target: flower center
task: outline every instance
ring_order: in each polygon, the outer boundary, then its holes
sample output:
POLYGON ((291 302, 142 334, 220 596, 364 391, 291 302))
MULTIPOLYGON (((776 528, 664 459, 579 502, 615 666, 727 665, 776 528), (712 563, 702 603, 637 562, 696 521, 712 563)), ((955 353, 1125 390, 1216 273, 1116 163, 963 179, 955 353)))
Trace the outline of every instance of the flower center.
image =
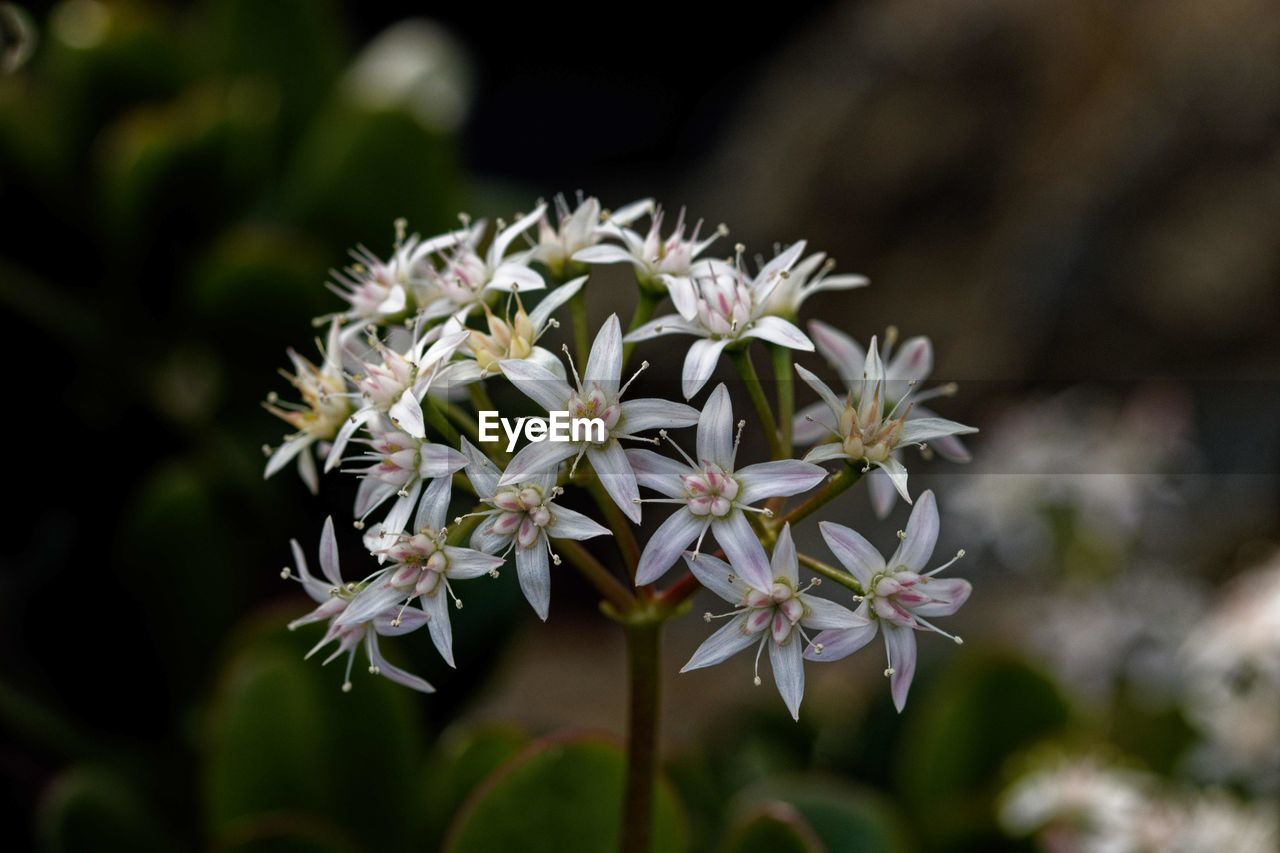
MULTIPOLYGON (((621 418, 621 407, 617 397, 606 394, 599 386, 592 383, 570 397, 566 406, 571 418, 599 418, 604 422, 606 429, 604 441, 595 443, 604 443, 609 440, 619 425, 621 418)), ((592 431, 587 430, 589 436, 592 431)))
POLYGON ((804 613, 804 607, 794 587, 782 579, 777 579, 768 591, 752 589, 748 594, 745 604, 747 611, 746 630, 753 634, 768 629, 775 643, 782 644, 790 640, 804 613))
POLYGON ((730 272, 722 272, 696 279, 699 295, 697 306, 699 319, 703 326, 717 337, 737 337, 751 321, 754 302, 751 292, 742 277, 730 272))
POLYGON ((685 492, 687 506, 695 516, 725 517, 732 509, 734 500, 740 491, 740 484, 719 466, 712 463, 705 463, 699 473, 682 475, 680 479, 685 492))
POLYGON ((520 548, 528 548, 536 544, 544 529, 553 519, 549 500, 540 487, 530 484, 501 488, 493 497, 492 503, 500 511, 494 523, 494 531, 503 536, 514 534, 520 548))
POLYGON ((399 565, 389 580, 391 584, 408 595, 432 595, 439 591, 448 568, 448 559, 443 549, 444 543, 443 537, 433 531, 423 531, 404 538, 388 549, 387 555, 399 565))

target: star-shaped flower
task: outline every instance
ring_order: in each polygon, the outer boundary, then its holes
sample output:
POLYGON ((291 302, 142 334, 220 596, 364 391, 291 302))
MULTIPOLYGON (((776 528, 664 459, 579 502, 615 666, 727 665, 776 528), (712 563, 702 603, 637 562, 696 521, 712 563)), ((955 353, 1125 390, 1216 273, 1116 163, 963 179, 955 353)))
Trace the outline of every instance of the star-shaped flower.
POLYGON ((804 652, 807 659, 817 661, 839 660, 865 646, 882 627, 886 646, 888 664, 884 674, 889 677, 895 706, 902 711, 916 667, 917 652, 915 631, 933 631, 960 643, 960 639, 936 627, 927 618, 951 615, 969 598, 972 584, 962 579, 935 577, 965 554, 962 550, 950 561, 927 572, 925 568, 934 550, 939 530, 939 516, 932 491, 924 491, 914 508, 899 546, 887 562, 867 540, 850 528, 824 521, 819 526, 826 543, 842 566, 855 577, 866 593, 856 612, 864 621, 860 625, 822 631, 804 652))
POLYGON ((736 469, 737 438, 729 391, 722 383, 710 395, 698 421, 695 460, 671 441, 684 458, 683 462, 643 449, 628 449, 627 455, 639 483, 666 496, 648 501, 675 504, 680 507, 653 533, 637 565, 636 583, 642 585, 657 581, 676 561, 681 553, 696 541, 694 553, 700 552, 702 539, 709 529, 732 563, 744 562, 752 549, 760 547, 758 539, 744 512, 765 512, 750 505, 769 498, 794 495, 811 489, 824 479, 827 473, 819 466, 796 460, 770 461, 736 469))
POLYGON ((656 398, 620 400, 630 383, 621 384, 622 340, 618 316, 610 315, 594 340, 582 377, 575 376, 576 389, 544 367, 527 360, 505 360, 499 363, 503 372, 516 388, 549 411, 567 411, 570 418, 600 418, 607 429, 603 441, 596 441, 587 429, 580 441, 543 441, 528 444, 517 453, 500 478, 499 486, 521 483, 555 468, 563 461, 573 457, 575 463, 585 454, 606 492, 630 519, 638 523, 641 518, 636 477, 618 439, 634 439, 645 430, 689 426, 698 421, 698 412, 689 406, 656 398))
POLYGON ((554 203, 556 223, 545 212, 538 224, 539 238, 531 258, 547 266, 554 276, 562 279, 570 269, 581 269, 582 261, 574 258, 577 253, 596 245, 605 237, 616 234, 618 229, 626 226, 653 209, 652 200, 647 199, 630 204, 610 214, 603 212, 600 203, 595 197, 579 198, 578 207, 571 211, 564 196, 557 196, 554 203))
POLYGON ((755 338, 793 349, 810 351, 815 347, 802 331, 788 320, 764 313, 768 298, 802 254, 805 243, 800 241, 770 261, 753 278, 746 274, 739 246, 739 256, 734 265, 712 260, 700 263, 690 280, 694 310, 692 317, 673 314, 651 320, 628 334, 624 342, 633 343, 668 334, 685 334, 698 336, 687 353, 682 372, 682 390, 687 400, 697 393, 708 380, 725 348, 755 338))
POLYGON ((867 286, 870 282, 865 276, 852 274, 830 275, 835 265, 834 260, 828 259, 825 253, 819 252, 800 260, 777 285, 765 300, 764 313, 779 316, 794 322, 802 304, 813 294, 824 291, 845 290, 867 286))
POLYGON ((771 561, 767 561, 758 540, 732 564, 707 555, 685 555, 689 568, 702 585, 735 607, 726 614, 705 613, 704 620, 727 617, 730 621, 710 636, 696 651, 680 672, 712 666, 753 645, 757 647, 755 684, 760 684, 759 660, 766 645, 776 685, 793 718, 797 718, 804 691, 803 646, 808 640, 808 631, 859 630, 868 620, 842 606, 808 593, 818 580, 800 588, 797 557, 788 523, 784 527, 775 544, 771 561))
POLYGON ((394 535, 403 531, 413 513, 424 486, 439 478, 447 479, 466 465, 466 457, 448 446, 417 438, 393 425, 384 416, 378 416, 366 425, 371 438, 355 440, 368 446, 369 451, 352 459, 369 463, 365 468, 349 469, 363 477, 357 491, 354 511, 360 527, 369 515, 393 495, 398 498, 381 524, 383 534, 394 535))
MULTIPOLYGON (((486 318, 488 331, 468 330, 467 346, 462 354, 472 358, 462 358, 450 365, 448 379, 454 383, 473 382, 501 372, 501 363, 505 360, 528 360, 545 367, 561 379, 566 375, 562 362, 550 351, 536 344, 543 334, 557 323, 551 315, 579 292, 588 279, 584 276, 568 282, 550 291, 531 311, 527 312, 518 293, 512 293, 505 317, 497 317, 486 303, 482 303, 486 318), (512 301, 516 310, 511 314, 512 301)), ((456 318, 450 318, 445 327, 450 330, 465 328, 456 318)))
POLYGON ((356 652, 363 642, 368 658, 370 672, 422 692, 434 692, 434 688, 423 679, 396 667, 385 660, 378 645, 378 636, 401 636, 427 624, 428 615, 419 609, 392 606, 370 614, 367 619, 350 624, 342 621, 353 600, 359 594, 360 584, 342 582, 336 539, 332 518, 327 518, 322 534, 319 555, 323 580, 316 578, 309 573, 301 547, 295 539, 291 541, 297 574, 287 568, 281 573, 285 578, 297 577, 307 594, 320 605, 310 613, 288 624, 290 630, 315 622, 328 621, 327 629, 321 640, 306 654, 307 659, 330 643, 337 642, 339 646, 322 662, 326 665, 346 652, 347 664, 343 685, 344 692, 351 689, 351 672, 356 652))

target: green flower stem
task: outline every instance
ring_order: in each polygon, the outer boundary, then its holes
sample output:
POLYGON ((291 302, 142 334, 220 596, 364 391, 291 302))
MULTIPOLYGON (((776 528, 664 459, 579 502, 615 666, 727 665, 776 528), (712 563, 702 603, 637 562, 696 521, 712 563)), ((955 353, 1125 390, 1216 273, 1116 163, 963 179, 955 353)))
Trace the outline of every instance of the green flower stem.
POLYGON ((432 425, 451 446, 458 447, 460 436, 456 428, 447 420, 434 400, 428 396, 423 399, 423 409, 426 421, 432 425))
POLYGON ((792 349, 777 345, 771 345, 774 377, 777 391, 778 413, 778 427, 783 458, 790 458, 793 446, 794 391, 792 357, 792 349))
POLYGON ((748 391, 750 397, 765 431, 772 459, 784 459, 776 421, 751 358, 749 348, 744 346, 741 350, 731 351, 731 358, 748 391))
POLYGON ((475 418, 470 415, 466 410, 454 403, 448 401, 444 406, 444 410, 449 419, 467 434, 475 444, 480 444, 478 425, 475 418))
POLYGON ((850 464, 846 464, 844 468, 832 475, 823 487, 808 499, 780 517, 773 518, 767 525, 776 533, 787 523, 794 525, 820 508, 856 483, 862 476, 862 470, 850 464))
POLYGON ((607 524, 614 534, 615 541, 627 567, 629 577, 634 580, 641 552, 629 519, 606 492, 599 480, 598 472, 594 472, 585 483, 586 488, 606 518, 607 524))
POLYGON ((824 578, 831 580, 851 590, 857 595, 861 596, 865 594, 861 584, 850 574, 820 561, 807 555, 798 554, 798 562, 824 578))
POLYGON ((573 333, 575 356, 580 369, 584 369, 590 350, 590 344, 586 298, 586 289, 582 288, 570 299, 569 306, 571 320, 573 328, 573 333))
MULTIPOLYGON (((661 296, 651 293, 646 287, 640 287, 637 303, 627 330, 629 332, 634 330, 650 320, 658 305, 661 300, 661 296)), ((624 343, 623 350, 623 365, 625 369, 636 343, 624 343)))
POLYGON ((553 544, 557 552, 570 562, 618 614, 629 614, 636 606, 636 597, 592 555, 579 542, 572 540, 554 539, 553 544))
POLYGON ((620 846, 621 853, 650 853, 652 840, 653 805, 658 759, 658 736, 660 705, 660 664, 662 619, 629 622, 625 625, 629 676, 629 699, 627 729, 627 758, 620 846))

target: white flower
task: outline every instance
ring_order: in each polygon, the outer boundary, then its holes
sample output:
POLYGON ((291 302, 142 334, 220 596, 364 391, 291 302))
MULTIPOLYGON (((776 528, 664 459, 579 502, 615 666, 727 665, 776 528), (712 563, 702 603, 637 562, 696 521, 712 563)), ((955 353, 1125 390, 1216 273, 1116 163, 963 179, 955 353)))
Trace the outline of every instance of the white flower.
POLYGON ((350 252, 355 262, 342 271, 333 271, 334 282, 328 285, 331 290, 349 303, 349 308, 337 316, 348 323, 347 330, 356 330, 368 323, 383 325, 408 317, 415 308, 415 295, 423 283, 423 277, 430 268, 430 255, 456 243, 470 233, 465 229, 445 234, 423 241, 416 234, 404 239, 404 220, 397 220, 397 237, 393 253, 385 262, 361 245, 350 252))
MULTIPOLYGON (((557 324, 551 315, 580 291, 587 279, 584 275, 550 291, 531 312, 526 312, 519 294, 511 294, 517 311, 512 316, 509 301, 505 317, 497 317, 486 303, 481 303, 486 316, 488 332, 468 330, 467 347, 463 354, 472 356, 450 366, 448 377, 451 382, 463 383, 476 381, 501 372, 501 363, 505 360, 527 359, 544 367, 563 380, 566 374, 562 363, 554 354, 536 344, 545 332, 557 324)), ((450 318, 445 329, 464 328, 456 318, 450 318)))
POLYGON ((582 263, 573 258, 578 252, 598 244, 603 238, 617 233, 619 228, 629 225, 636 219, 652 210, 654 204, 648 199, 633 203, 611 214, 603 213, 599 201, 594 197, 580 198, 578 207, 571 212, 563 196, 557 196, 554 205, 557 222, 554 226, 546 213, 539 221, 539 239, 531 258, 544 264, 558 278, 563 277, 571 264, 582 263))
POLYGON ((765 303, 772 291, 784 277, 803 251, 805 244, 801 240, 765 265, 755 277, 747 277, 740 256, 734 265, 712 260, 703 262, 688 281, 692 313, 686 317, 676 296, 680 289, 672 285, 673 300, 681 313, 656 318, 629 333, 624 340, 628 343, 643 341, 665 334, 686 334, 698 337, 687 353, 682 372, 682 389, 686 400, 697 393, 710 377, 721 354, 727 346, 755 338, 793 349, 812 351, 813 345, 800 329, 787 320, 764 314, 765 303))
MULTIPOLYGON (((919 404, 927 399, 955 394, 956 386, 952 383, 917 392, 915 387, 927 379, 933 367, 933 352, 930 340, 922 335, 911 338, 895 349, 897 330, 891 327, 886 334, 879 356, 885 379, 882 388, 882 404, 887 410, 901 409, 905 420, 937 418, 935 413, 919 404), (909 393, 911 405, 905 409, 899 405, 909 393)), ((860 406, 865 385, 863 373, 868 354, 855 340, 822 321, 811 321, 807 328, 819 352, 840 377, 854 407, 860 406)), ((825 402, 820 401, 800 410, 794 418, 793 439, 799 446, 829 439, 840 423, 838 417, 825 402)), ((877 467, 867 478, 873 507, 878 517, 887 517, 898 495, 895 484, 886 471, 877 467)), ((950 461, 968 462, 971 457, 964 445, 955 435, 943 435, 925 441, 928 447, 950 461)), ((901 451, 892 451, 896 460, 901 461, 901 451)))
POLYGON ((704 619, 729 618, 729 622, 709 637, 696 651, 680 672, 712 666, 753 645, 757 646, 755 684, 760 684, 759 661, 766 644, 776 685, 793 718, 797 719, 804 688, 802 648, 808 637, 805 631, 856 630, 866 623, 866 619, 833 602, 808 594, 817 580, 800 589, 797 558, 788 523, 784 527, 775 544, 771 561, 767 561, 763 549, 757 539, 730 564, 709 555, 685 555, 690 570, 702 585, 736 608, 723 615, 704 614, 704 619))
POLYGON ((395 535, 404 530, 425 485, 436 479, 449 477, 466 466, 466 457, 450 447, 420 439, 393 426, 385 417, 378 416, 366 425, 371 438, 355 440, 370 447, 368 452, 352 459, 370 463, 363 469, 351 469, 363 477, 357 492, 354 511, 360 526, 369 514, 394 494, 398 497, 382 523, 383 535, 395 535))
POLYGON ((846 290, 867 286, 870 282, 865 276, 849 274, 829 275, 836 263, 820 252, 811 255, 798 262, 778 284, 765 301, 763 313, 779 316, 794 321, 801 305, 813 294, 821 291, 846 290))
POLYGON ((353 623, 342 622, 350 606, 361 591, 362 584, 343 582, 340 572, 338 553, 332 518, 327 518, 321 538, 319 557, 324 580, 317 579, 309 573, 302 550, 296 540, 291 541, 297 575, 285 568, 283 577, 297 577, 307 594, 320 605, 310 613, 290 623, 290 630, 313 622, 328 621, 324 637, 306 654, 307 659, 335 640, 339 646, 322 662, 326 665, 346 652, 347 664, 343 687, 344 692, 351 689, 351 670, 358 647, 363 642, 368 656, 370 672, 422 692, 434 692, 434 688, 423 679, 402 670, 387 662, 379 650, 378 636, 395 636, 408 633, 428 623, 428 614, 414 608, 392 607, 369 613, 367 618, 353 623))
POLYGON ((581 441, 545 441, 527 444, 509 463, 498 484, 504 486, 529 480, 535 475, 555 469, 559 463, 572 457, 575 464, 585 454, 604 489, 629 518, 638 523, 641 517, 636 477, 618 439, 632 439, 645 430, 689 426, 698 421, 698 412, 686 405, 654 398, 621 401, 629 383, 621 384, 622 340, 618 316, 610 315, 594 340, 582 377, 574 371, 576 389, 544 367, 529 360, 504 360, 499 366, 515 387, 549 411, 568 411, 570 418, 601 418, 607 430, 604 441, 596 442, 585 436, 581 441))
POLYGON ((501 472, 479 449, 463 439, 462 452, 470 459, 466 472, 481 501, 492 508, 475 513, 486 517, 471 537, 471 546, 485 552, 505 555, 514 549, 517 573, 522 590, 538 616, 545 621, 548 617, 550 593, 550 563, 560 565, 560 557, 554 552, 549 538, 580 540, 610 534, 609 530, 581 513, 556 505, 553 500, 562 492, 556 485, 555 469, 538 474, 523 482, 500 486, 501 472))
POLYGON ((813 488, 827 476, 824 468, 797 460, 783 460, 754 464, 736 470, 736 456, 740 434, 736 435, 729 391, 722 383, 710 395, 699 419, 696 443, 696 461, 671 441, 684 458, 684 463, 641 448, 626 451, 639 484, 659 492, 666 497, 647 502, 672 503, 680 507, 652 534, 637 566, 636 584, 651 584, 663 575, 693 541, 695 557, 700 550, 703 537, 710 530, 732 564, 742 561, 749 550, 758 546, 758 538, 745 516, 746 511, 767 512, 751 508, 751 504, 774 497, 795 495, 813 488))
POLYGON ((447 664, 454 666, 449 608, 450 597, 459 609, 463 605, 449 583, 495 573, 504 560, 475 550, 447 544, 445 524, 451 490, 449 477, 432 481, 424 495, 414 523, 414 532, 393 537, 390 543, 380 551, 392 564, 369 580, 337 619, 338 626, 361 623, 396 606, 407 612, 407 604, 417 597, 427 618, 427 625, 434 644, 447 664))
POLYGON ((302 396, 302 404, 283 403, 274 393, 269 396, 265 408, 298 430, 270 454, 264 473, 264 478, 270 477, 296 457, 299 474, 313 494, 318 491, 318 474, 312 448, 316 443, 333 440, 352 409, 342 368, 340 345, 340 327, 336 319, 331 322, 327 343, 321 349, 323 360, 319 367, 290 348, 288 352, 295 372, 283 374, 302 396))
POLYGON ((425 425, 421 402, 443 366, 467 337, 467 332, 436 327, 423 334, 407 353, 401 354, 372 336, 369 342, 372 351, 380 357, 381 362, 362 363, 361 371, 350 378, 365 403, 348 418, 335 438, 326 461, 325 470, 330 470, 339 462, 348 443, 356 430, 380 416, 385 416, 393 426, 418 439, 425 438, 425 425))
POLYGON ((827 409, 827 420, 836 426, 824 425, 837 442, 818 445, 804 457, 806 461, 819 462, 841 459, 851 462, 862 461, 866 467, 875 466, 885 472, 897 492, 910 504, 911 499, 907 490, 907 470, 894 453, 899 447, 931 441, 948 436, 978 432, 975 428, 937 417, 911 417, 911 382, 891 407, 885 403, 890 391, 897 390, 888 378, 873 338, 866 355, 860 385, 856 394, 851 390, 843 400, 815 375, 802 366, 796 364, 796 371, 806 383, 818 393, 827 409))
POLYGON ((438 319, 451 315, 466 316, 492 292, 511 292, 543 289, 546 285, 541 276, 528 266, 530 250, 519 251, 507 257, 507 250, 515 239, 538 221, 545 209, 545 204, 540 206, 505 229, 499 221, 499 229, 483 256, 477 248, 486 230, 486 224, 483 220, 475 224, 464 238, 448 246, 441 254, 438 268, 430 265, 425 272, 425 293, 419 314, 424 321, 438 319))
POLYGON ((1135 828, 1149 808, 1149 798, 1154 781, 1150 776, 1122 767, 1106 765, 1095 757, 1058 758, 1021 777, 1003 794, 999 807, 999 821, 1006 831, 1017 836, 1028 835, 1058 825, 1063 850, 1108 853, 1138 853, 1135 828))
POLYGON ((583 249, 571 256, 575 262, 604 264, 629 263, 635 267, 637 280, 643 287, 666 289, 681 316, 691 320, 697 311, 689 281, 694 260, 718 238, 729 232, 721 224, 710 237, 700 241, 701 220, 696 224, 690 237, 684 238, 685 210, 681 209, 674 229, 665 240, 660 234, 664 212, 659 207, 652 215, 650 229, 644 237, 631 229, 610 223, 606 230, 624 245, 603 244, 583 249))
POLYGON ((863 647, 875 636, 878 626, 882 626, 889 664, 884 673, 889 677, 895 706, 902 711, 916 667, 917 653, 915 631, 934 631, 959 643, 960 639, 939 629, 925 618, 952 615, 968 598, 972 588, 967 580, 935 577, 963 555, 963 550, 949 562, 926 573, 924 569, 934 550, 939 530, 939 518, 933 492, 925 490, 912 513, 898 548, 887 562, 869 542, 850 528, 823 521, 819 525, 823 538, 841 565, 853 575, 865 592, 857 613, 867 620, 860 627, 822 632, 805 652, 807 659, 821 661, 839 660, 863 647))

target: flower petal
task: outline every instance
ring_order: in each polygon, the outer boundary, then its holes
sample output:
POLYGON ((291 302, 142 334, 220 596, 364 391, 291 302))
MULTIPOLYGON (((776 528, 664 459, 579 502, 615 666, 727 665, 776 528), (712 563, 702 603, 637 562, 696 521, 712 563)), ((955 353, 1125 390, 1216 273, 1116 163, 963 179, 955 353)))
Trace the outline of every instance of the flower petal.
POLYGON ((422 606, 428 617, 427 622, 430 636, 442 659, 451 667, 456 668, 452 650, 452 635, 449 611, 450 607, 449 598, 442 586, 438 586, 433 594, 420 597, 422 606))
POLYGON ((883 630, 892 673, 890 677, 891 692, 895 706, 900 713, 904 707, 916 667, 917 649, 914 630, 884 620, 883 630))
POLYGON ((798 720, 799 708, 803 697, 804 685, 804 674, 801 641, 794 635, 790 641, 782 645, 770 640, 769 645, 770 660, 776 685, 785 703, 794 719, 798 720))
POLYGON ((798 584, 798 565, 796 552, 789 524, 787 522, 776 540, 770 562, 770 566, 773 579, 783 578, 793 587, 798 584))
POLYGON ((559 442, 543 441, 528 444, 520 450, 507 466, 499 481, 499 485, 506 485, 524 482, 557 466, 563 461, 575 455, 580 449, 578 445, 570 442, 559 442))
POLYGON ((438 531, 448 525, 448 510, 452 494, 452 477, 444 476, 435 479, 428 485, 420 501, 414 520, 412 529, 416 531, 427 530, 438 531))
POLYGON ((541 620, 546 621, 549 611, 550 587, 550 573, 548 552, 539 542, 534 548, 515 548, 515 560, 519 584, 525 596, 541 620))
POLYGON ((884 471, 903 500, 910 504, 912 500, 907 490, 908 471, 898 458, 891 456, 883 462, 877 464, 880 469, 884 471))
POLYGON ((802 460, 809 463, 817 463, 836 460, 854 461, 852 457, 847 454, 839 442, 833 442, 819 445, 811 449, 802 460))
POLYGON ((733 471, 735 449, 734 444, 734 423, 731 399, 726 384, 720 383, 710 394, 703 408, 698 421, 696 452, 696 461, 703 464, 710 463, 717 465, 727 471, 733 471))
POLYGON ((658 492, 667 497, 674 498, 682 497, 684 493, 680 477, 690 474, 691 470, 685 463, 646 449, 633 449, 626 450, 627 458, 640 485, 658 492))
POLYGON ((408 433, 415 438, 420 439, 425 438, 425 425, 421 405, 412 388, 405 390, 401 396, 389 409, 388 415, 394 425, 408 433))
POLYGON ((569 399, 573 393, 567 382, 540 365, 525 359, 505 359, 498 364, 506 378, 520 391, 543 407, 547 411, 565 410, 569 399))
POLYGON ((329 515, 324 524, 320 541, 319 556, 319 565, 324 576, 334 587, 340 587, 343 583, 340 571, 339 556, 333 519, 329 515))
POLYGON ((776 316, 763 316, 752 322, 741 336, 761 339, 787 348, 804 351, 812 351, 815 345, 800 329, 790 322, 776 316))
POLYGON ((703 642, 680 671, 685 672, 718 664, 760 640, 762 635, 747 633, 745 616, 737 616, 719 629, 703 642))
POLYGON ((931 490, 926 490, 914 507, 905 530, 905 535, 888 564, 895 568, 903 566, 915 572, 923 572, 934 550, 939 532, 940 521, 935 498, 931 490))
POLYGON ((339 626, 347 626, 371 621, 385 610, 403 602, 405 597, 400 591, 385 580, 385 573, 374 580, 355 596, 334 622, 339 626))
POLYGON ((976 433, 977 429, 945 418, 929 417, 907 419, 904 423, 900 440, 901 445, 915 444, 949 436, 976 433))
POLYGON ((402 685, 424 693, 431 693, 435 692, 434 688, 422 678, 407 672, 391 664, 383 657, 378 646, 377 632, 369 632, 366 636, 366 641, 369 657, 373 666, 377 667, 380 675, 402 685))
POLYGON ((678 314, 686 320, 691 321, 697 316, 697 295, 690 276, 676 276, 663 274, 660 278, 666 286, 667 291, 678 314))
POLYGON ((502 292, 521 292, 545 289, 545 282, 541 275, 524 264, 518 263, 503 263, 495 269, 485 289, 496 290, 502 292))
POLYGON ((792 427, 793 441, 796 445, 805 445, 831 438, 837 427, 837 420, 829 406, 822 402, 817 402, 801 408, 794 418, 792 427))
POLYGON ((866 352, 859 344, 846 334, 832 326, 823 322, 815 320, 808 323, 808 330, 819 352, 833 369, 837 371, 848 388, 855 387, 854 383, 861 380, 862 370, 866 357, 866 352))
POLYGON ((879 626, 877 621, 868 620, 867 624, 857 627, 823 631, 813 638, 813 642, 805 651, 805 659, 817 662, 831 662, 842 659, 863 648, 875 637, 879 626), (815 650, 818 645, 822 646, 822 652, 815 650))
POLYGON ((700 555, 694 560, 691 553, 685 552, 684 559, 689 569, 703 587, 731 604, 740 605, 744 603, 750 588, 733 570, 729 564, 719 558, 709 555, 700 555))
POLYGON ((662 523, 654 532, 641 555, 636 572, 636 585, 644 585, 652 583, 665 574, 678 559, 681 553, 692 544, 707 522, 693 515, 687 508, 682 506, 662 523))
POLYGON ((825 542, 840 564, 855 577, 865 590, 868 587, 874 575, 884 570, 886 564, 880 552, 863 537, 850 528, 827 521, 820 521, 819 528, 825 542))
POLYGON ((741 510, 734 510, 724 517, 713 521, 712 530, 730 565, 752 586, 761 590, 768 590, 772 583, 772 572, 762 544, 741 510))
POLYGON ((623 339, 623 343, 634 343, 643 341, 667 334, 682 334, 703 335, 701 327, 686 320, 677 314, 669 314, 652 320, 627 333, 623 339))
POLYGON ((297 454, 314 443, 316 439, 312 436, 305 434, 301 434, 286 441, 272 453, 264 470, 264 479, 269 478, 294 459, 297 454))
POLYGON ((461 437, 461 451, 468 461, 465 471, 468 478, 476 490, 478 498, 485 499, 492 497, 498 487, 498 483, 502 472, 487 456, 464 437, 461 437))
POLYGON ((577 251, 573 256, 571 260, 582 263, 601 264, 624 263, 639 264, 638 260, 622 247, 610 244, 600 244, 577 251))
POLYGON ((932 601, 912 607, 912 612, 927 617, 948 616, 954 614, 969 598, 972 588, 969 581, 957 578, 935 578, 916 585, 915 590, 928 596, 932 601))
POLYGON ((580 276, 550 291, 528 315, 535 332, 541 331, 554 312, 561 307, 580 291, 587 280, 588 276, 580 276))
POLYGON ((884 519, 889 515, 898 497, 896 488, 886 472, 877 467, 867 474, 868 490, 873 510, 877 518, 884 519))
POLYGON ((769 497, 796 495, 814 488, 827 477, 827 471, 817 465, 793 459, 758 463, 735 471, 734 476, 742 487, 735 501, 748 505, 769 497))
POLYGON ((800 378, 814 390, 820 397, 832 414, 834 423, 838 423, 838 419, 846 406, 845 401, 835 394, 820 378, 803 366, 796 364, 795 369, 800 378))
POLYGON ((609 394, 615 394, 619 388, 622 363, 622 338, 619 320, 616 314, 611 314, 606 320, 594 340, 583 374, 583 382, 596 382, 609 394))
POLYGON ((603 535, 611 535, 611 531, 585 515, 565 507, 557 506, 552 506, 551 510, 552 518, 551 522, 546 528, 547 534, 554 538, 578 540, 582 540, 603 535))
POLYGON ((640 523, 642 515, 637 481, 628 461, 625 451, 617 440, 611 440, 602 446, 589 446, 586 454, 600 483, 619 508, 635 523, 640 523))
POLYGON ((692 343, 685 359, 682 372, 682 392, 685 399, 691 399, 703 386, 712 374, 722 352, 729 342, 728 340, 712 340, 705 338, 700 338, 692 343))
POLYGON ((805 607, 805 614, 801 621, 803 627, 818 630, 841 630, 866 626, 870 620, 864 616, 860 616, 848 608, 835 602, 809 594, 801 594, 800 598, 805 607))
POLYGON ((447 577, 451 580, 457 579, 461 580, 479 577, 488 573, 502 566, 505 561, 504 558, 487 554, 475 549, 448 545, 443 549, 448 561, 447 577))
POLYGON ((698 422, 699 412, 691 406, 658 398, 639 398, 621 402, 621 421, 620 428, 628 435, 634 435, 655 428, 677 428, 690 426, 698 422))

